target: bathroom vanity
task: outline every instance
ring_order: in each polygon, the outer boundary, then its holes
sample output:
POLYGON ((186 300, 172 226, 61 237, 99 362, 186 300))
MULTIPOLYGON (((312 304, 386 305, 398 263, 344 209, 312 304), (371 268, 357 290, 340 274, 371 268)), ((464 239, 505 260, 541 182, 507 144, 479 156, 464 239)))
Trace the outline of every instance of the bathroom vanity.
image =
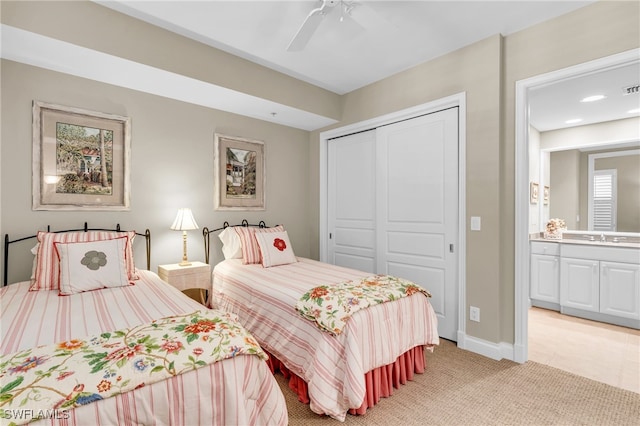
POLYGON ((530 240, 530 297, 532 305, 558 311, 564 314, 640 329, 640 236, 615 233, 605 234, 575 231, 564 233, 562 239, 552 240, 534 236, 530 240))

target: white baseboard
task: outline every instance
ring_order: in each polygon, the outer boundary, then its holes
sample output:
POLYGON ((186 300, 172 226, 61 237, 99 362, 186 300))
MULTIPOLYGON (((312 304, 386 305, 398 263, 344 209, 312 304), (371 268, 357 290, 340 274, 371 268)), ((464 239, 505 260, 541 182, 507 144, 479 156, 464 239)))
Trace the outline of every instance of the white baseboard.
POLYGON ((495 360, 506 359, 517 362, 515 355, 514 344, 504 342, 498 343, 489 342, 475 337, 469 336, 459 331, 458 334, 458 339, 457 346, 461 349, 467 350, 495 360))

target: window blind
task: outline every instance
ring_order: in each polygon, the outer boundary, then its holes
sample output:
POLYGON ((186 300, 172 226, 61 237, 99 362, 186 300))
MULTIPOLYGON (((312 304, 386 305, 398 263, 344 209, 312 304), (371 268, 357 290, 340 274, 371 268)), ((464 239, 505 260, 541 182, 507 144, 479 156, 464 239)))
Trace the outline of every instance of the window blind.
POLYGON ((598 170, 594 172, 593 179, 593 230, 598 231, 615 231, 616 223, 616 181, 615 170, 598 170))

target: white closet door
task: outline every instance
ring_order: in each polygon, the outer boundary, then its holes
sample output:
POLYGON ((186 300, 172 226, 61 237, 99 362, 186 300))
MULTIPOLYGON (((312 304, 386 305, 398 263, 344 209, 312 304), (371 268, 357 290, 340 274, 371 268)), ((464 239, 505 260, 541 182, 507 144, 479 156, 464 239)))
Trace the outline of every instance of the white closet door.
POLYGON ((457 341, 457 248, 453 245, 457 241, 458 211, 458 108, 446 110, 377 128, 377 165, 376 196, 379 201, 376 210, 376 240, 377 272, 402 277, 415 282, 431 292, 432 296, 431 302, 438 316, 440 337, 457 341))
POLYGON ((328 223, 330 234, 328 246, 328 262, 338 265, 375 273, 375 129, 330 140, 328 144, 328 193, 328 223))

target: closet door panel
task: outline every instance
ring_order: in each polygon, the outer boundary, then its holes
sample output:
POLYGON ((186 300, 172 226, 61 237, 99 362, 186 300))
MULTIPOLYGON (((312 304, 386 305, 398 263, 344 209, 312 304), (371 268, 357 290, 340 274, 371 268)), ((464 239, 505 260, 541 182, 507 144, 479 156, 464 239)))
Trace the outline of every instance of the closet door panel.
POLYGON ((346 136, 329 141, 328 150, 328 190, 331 195, 328 199, 329 251, 329 263, 370 272, 375 272, 375 159, 375 130, 346 136))
POLYGON ((440 337, 457 340, 457 256, 454 245, 457 240, 458 210, 458 132, 457 109, 454 108, 377 128, 377 169, 376 196, 378 201, 376 213, 376 240, 377 272, 395 275, 412 280, 432 293, 431 302, 438 317, 440 337))
MULTIPOLYGON (((387 219, 398 224, 405 223, 411 225, 416 223, 425 224, 432 223, 439 225, 443 223, 444 217, 443 209, 445 192, 444 185, 444 169, 445 165, 444 148, 439 142, 444 138, 442 126, 438 123, 431 123, 424 125, 417 123, 412 123, 409 127, 387 132, 386 146, 380 160, 383 168, 387 170, 386 188, 388 208, 387 219)), ((408 125, 404 122, 397 125, 408 125)))

